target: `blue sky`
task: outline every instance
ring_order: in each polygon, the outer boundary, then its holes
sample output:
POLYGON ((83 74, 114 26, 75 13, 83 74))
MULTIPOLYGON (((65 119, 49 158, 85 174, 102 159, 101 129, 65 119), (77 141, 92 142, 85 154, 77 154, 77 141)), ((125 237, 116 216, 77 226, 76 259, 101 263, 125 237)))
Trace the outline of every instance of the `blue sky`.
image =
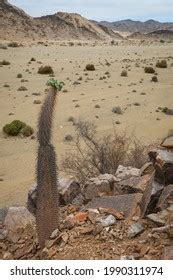
POLYGON ((9 3, 13 4, 23 9, 32 16, 38 16, 55 13, 59 11, 70 12, 76 12, 89 19, 102 20, 115 21, 128 18, 136 20, 141 20, 143 21, 151 18, 157 20, 164 22, 165 21, 169 21, 173 22, 173 0, 44 0, 40 1, 34 0, 9 0, 9 3))

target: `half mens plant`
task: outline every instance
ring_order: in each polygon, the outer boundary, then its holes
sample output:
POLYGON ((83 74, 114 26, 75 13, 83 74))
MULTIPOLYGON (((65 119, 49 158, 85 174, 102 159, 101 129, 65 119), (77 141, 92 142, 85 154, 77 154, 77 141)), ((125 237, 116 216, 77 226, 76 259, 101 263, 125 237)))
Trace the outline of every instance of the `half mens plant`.
POLYGON ((52 132, 53 110, 54 110, 57 93, 62 89, 64 83, 53 79, 50 79, 47 84, 50 88, 48 93, 42 106, 38 122, 38 138, 39 146, 38 150, 37 169, 37 185, 38 195, 37 199, 36 220, 36 224, 38 236, 38 240, 42 249, 45 245, 45 242, 50 236, 53 231, 58 228, 59 218, 59 205, 57 183, 57 174, 56 155, 55 150, 51 142, 52 132))

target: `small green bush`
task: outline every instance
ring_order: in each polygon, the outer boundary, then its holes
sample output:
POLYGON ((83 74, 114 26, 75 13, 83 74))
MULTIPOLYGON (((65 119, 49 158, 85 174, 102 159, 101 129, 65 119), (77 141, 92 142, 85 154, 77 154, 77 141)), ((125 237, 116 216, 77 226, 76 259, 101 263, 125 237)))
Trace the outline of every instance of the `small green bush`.
POLYGON ((38 74, 54 74, 54 72, 51 66, 41 66, 38 70, 38 74))
POLYGON ((20 74, 17 74, 17 78, 22 78, 22 74, 18 73, 20 74))
POLYGON ((156 67, 159 68, 167 68, 167 64, 166 60, 160 60, 162 61, 158 61, 156 64, 156 67))
POLYGON ((33 128, 32 128, 25 123, 19 120, 15 120, 11 122, 12 123, 6 124, 3 128, 3 132, 10 136, 17 136, 20 132, 23 136, 27 137, 33 134, 34 132, 33 128))
POLYGON ((95 71, 95 66, 92 64, 87 64, 85 68, 85 70, 90 71, 95 71))
POLYGON ((21 120, 15 120, 11 122, 12 123, 7 124, 3 127, 3 131, 8 135, 13 136, 17 136, 20 132, 26 125, 25 123, 20 121, 21 120))
POLYGON ((155 73, 155 69, 154 68, 149 66, 150 67, 145 67, 144 70, 145 73, 154 74, 155 73))

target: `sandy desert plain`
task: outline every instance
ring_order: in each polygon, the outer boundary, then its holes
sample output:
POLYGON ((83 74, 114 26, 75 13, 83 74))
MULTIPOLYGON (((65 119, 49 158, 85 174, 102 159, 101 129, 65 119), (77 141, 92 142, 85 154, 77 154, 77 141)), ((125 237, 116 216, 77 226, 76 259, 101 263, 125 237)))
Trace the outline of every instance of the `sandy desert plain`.
POLYGON ((43 101, 45 95, 46 83, 49 78, 49 75, 41 75, 37 73, 40 65, 51 65, 57 79, 65 82, 64 92, 59 93, 54 121, 53 142, 57 152, 59 164, 64 153, 73 147, 68 142, 64 141, 64 137, 69 134, 75 137, 75 130, 73 124, 67 120, 71 116, 88 120, 97 124, 99 135, 110 134, 114 124, 118 131, 126 130, 128 134, 133 133, 144 143, 151 143, 166 136, 169 130, 173 128, 173 116, 164 114, 158 107, 165 107, 172 108, 173 104, 173 42, 142 42, 138 41, 134 42, 130 41, 119 41, 118 45, 111 46, 110 42, 104 43, 97 43, 88 42, 87 44, 74 42, 74 46, 70 47, 67 42, 48 42, 47 46, 34 43, 26 43, 23 47, 0 49, 0 61, 5 60, 9 61, 10 65, 0 66, 0 118, 1 122, 0 137, 0 207, 12 205, 20 205, 25 204, 28 190, 35 181, 35 172, 37 143, 36 139, 16 137, 7 137, 2 130, 4 125, 16 119, 23 121, 34 128, 36 136, 37 128, 37 120, 41 104, 34 104, 35 99, 43 101), (156 69, 158 82, 151 82, 152 75, 144 72, 144 66, 151 66, 156 69), (166 59, 168 67, 164 69, 155 68, 156 61, 166 59), (95 66, 95 71, 84 71, 85 65, 92 62, 95 66), (124 114, 114 114, 111 109, 115 106, 120 106, 124 114), (122 77, 121 73, 124 68, 128 71, 128 77, 122 77), (20 73, 27 82, 22 82, 16 75, 20 73), (26 86, 27 91, 17 91, 20 86, 26 86), (28 64, 32 57, 36 60, 28 64), (41 93, 38 97, 33 93, 41 93))

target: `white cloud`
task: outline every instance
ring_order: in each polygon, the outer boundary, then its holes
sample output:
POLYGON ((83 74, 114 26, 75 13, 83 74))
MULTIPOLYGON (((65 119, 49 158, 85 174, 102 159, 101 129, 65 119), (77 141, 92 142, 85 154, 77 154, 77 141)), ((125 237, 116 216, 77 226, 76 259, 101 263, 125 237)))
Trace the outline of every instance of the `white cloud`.
POLYGON ((58 11, 62 11, 73 12, 79 13, 84 16, 91 19, 102 20, 108 20, 112 21, 117 20, 128 18, 145 20, 151 18, 163 21, 173 21, 173 0, 56 0, 43 0, 40 2, 33 0, 9 0, 9 2, 24 9, 28 13, 33 16, 37 16, 54 13, 58 11))

